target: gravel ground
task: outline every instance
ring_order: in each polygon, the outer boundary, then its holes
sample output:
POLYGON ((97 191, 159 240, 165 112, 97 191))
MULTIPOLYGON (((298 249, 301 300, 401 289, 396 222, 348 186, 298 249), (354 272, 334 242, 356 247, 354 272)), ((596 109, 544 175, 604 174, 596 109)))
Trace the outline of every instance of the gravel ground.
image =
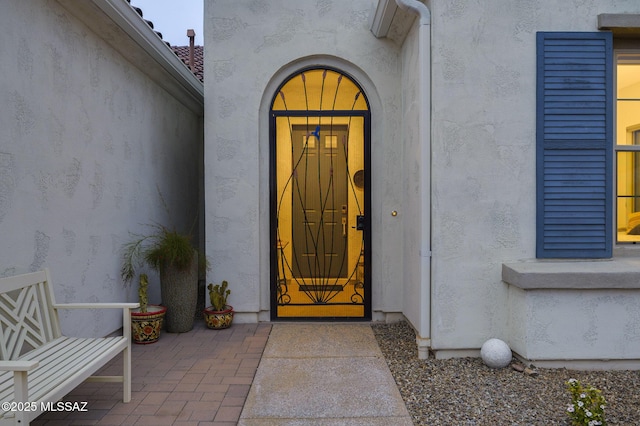
POLYGON ((608 425, 640 426, 640 371, 578 371, 562 369, 535 369, 536 377, 514 370, 511 366, 503 369, 492 369, 485 366, 480 358, 462 358, 446 360, 435 360, 432 356, 427 360, 418 360, 414 330, 405 322, 391 324, 373 324, 372 328, 415 425, 570 425, 565 410, 571 399, 564 383, 571 378, 577 379, 584 385, 588 384, 600 389, 607 402, 605 417, 608 425))

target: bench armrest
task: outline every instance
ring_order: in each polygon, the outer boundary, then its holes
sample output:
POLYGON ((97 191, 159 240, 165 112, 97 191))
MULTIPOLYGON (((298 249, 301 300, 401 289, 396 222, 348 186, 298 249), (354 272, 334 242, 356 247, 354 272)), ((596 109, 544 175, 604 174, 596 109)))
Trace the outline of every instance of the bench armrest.
POLYGON ((122 309, 123 321, 123 337, 127 339, 130 345, 131 335, 131 310, 139 307, 140 303, 122 303, 115 302, 111 303, 74 303, 54 304, 53 309, 97 309, 101 308, 114 309, 122 309))
POLYGON ((17 360, 15 361, 10 360, 8 361, 0 361, 0 371, 27 371, 31 370, 35 368, 39 365, 38 361, 17 360))
POLYGON ((119 303, 67 303, 61 304, 57 303, 52 306, 56 309, 96 309, 100 308, 123 309, 133 309, 139 307, 139 303, 119 303))

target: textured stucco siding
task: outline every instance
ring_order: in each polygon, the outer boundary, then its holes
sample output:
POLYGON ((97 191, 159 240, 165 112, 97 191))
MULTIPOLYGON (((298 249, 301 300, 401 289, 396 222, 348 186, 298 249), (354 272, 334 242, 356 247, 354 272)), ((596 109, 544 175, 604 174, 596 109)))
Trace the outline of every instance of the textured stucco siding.
POLYGON ((511 334, 509 342, 515 352, 526 359, 536 361, 555 360, 601 360, 618 361, 631 359, 636 361, 640 356, 640 295, 638 291, 625 289, 571 290, 566 289, 525 291, 514 286, 509 288, 510 309, 509 314, 511 334))
MULTIPOLYGON (((597 15, 603 13, 640 13, 636 0, 608 1, 499 0, 479 3, 464 0, 426 1, 431 11, 430 40, 430 147, 423 146, 419 81, 419 33, 416 20, 401 45, 387 39, 376 39, 368 29, 375 0, 301 2, 254 0, 215 0, 205 2, 206 98, 205 127, 206 245, 213 267, 208 281, 230 280, 233 287, 231 301, 243 320, 268 319, 269 301, 269 168, 268 109, 276 88, 289 74, 306 65, 331 65, 348 72, 362 84, 372 104, 372 275, 374 320, 377 312, 401 312, 417 327, 430 317, 430 328, 418 331, 421 337, 429 338, 433 349, 469 353, 492 336, 512 341, 515 347, 528 347, 534 329, 525 311, 545 301, 513 290, 501 279, 502 264, 535 257, 536 31, 597 31, 597 15), (423 213, 420 200, 430 196, 430 242, 421 240, 423 213), (419 160, 427 149, 431 156, 430 188, 421 187, 426 165, 419 160), (432 254, 430 272, 421 265, 430 246, 432 254), (432 298, 428 305, 422 303, 426 294, 432 298)), ((580 293, 572 300, 569 292, 563 295, 575 311, 602 300, 592 311, 596 323, 616 325, 605 317, 621 301, 614 293, 605 297, 580 293)), ((587 328, 582 334, 593 336, 587 328)))
POLYGON ((400 82, 400 47, 389 40, 377 40, 369 30, 370 17, 375 5, 373 0, 298 2, 285 1, 214 0, 205 2, 205 133, 206 137, 205 160, 207 251, 213 261, 209 281, 227 279, 233 287, 231 301, 237 311, 253 315, 269 311, 269 146, 267 118, 270 101, 279 83, 299 67, 311 64, 334 66, 350 73, 363 87, 372 105, 372 212, 372 261, 373 311, 400 312, 402 308, 402 218, 405 213, 402 207, 402 150, 400 120, 401 101, 400 82), (393 210, 398 210, 398 217, 390 216, 393 210))
MULTIPOLYGON (((4 1, 0 21, 0 75, 0 225, 0 275, 7 276, 47 267, 51 270, 57 302, 137 301, 136 285, 125 287, 119 277, 121 245, 129 239, 129 233, 148 231, 142 224, 155 222, 186 230, 197 222, 198 196, 198 143, 202 140, 201 119, 159 87, 134 65, 123 58, 89 28, 78 21, 56 2, 50 0, 4 1)), ((122 326, 118 313, 76 312, 63 316, 63 328, 66 333, 104 335, 122 326)), ((151 302, 159 302, 159 286, 152 275, 151 302)))
MULTIPOLYGON (((597 31, 597 15, 601 13, 640 13, 640 5, 635 1, 521 1, 501 0, 481 3, 455 0, 451 1, 431 1, 432 23, 432 162, 433 166, 432 223, 432 342, 435 349, 479 348, 490 336, 506 339, 512 334, 515 344, 531 336, 521 335, 528 327, 508 315, 509 307, 507 285, 501 281, 501 263, 535 258, 536 42, 536 31, 597 31)), ((615 295, 610 295, 610 301, 589 311, 596 318, 582 324, 580 333, 588 333, 589 323, 600 323, 599 334, 605 324, 615 325, 606 319, 607 312, 618 309, 615 295)), ((537 300, 533 303, 531 294, 528 301, 541 309, 549 301, 537 300)), ((544 341, 540 341, 536 357, 545 353, 544 341)), ((575 295, 578 299, 601 300, 596 296, 575 295)), ((575 300, 574 311, 588 306, 575 300)), ((555 336, 550 341, 560 341, 570 336, 555 336)), ((563 293, 566 299, 573 297, 563 293)))
POLYGON ((414 25, 402 45, 402 117, 401 121, 403 153, 402 182, 402 188, 404 196, 403 245, 402 267, 404 276, 403 288, 403 313, 417 330, 418 334, 424 337, 429 337, 429 330, 420 328, 420 319, 423 313, 428 310, 430 306, 423 306, 421 292, 430 290, 422 285, 424 278, 428 283, 429 277, 422 276, 429 271, 422 271, 420 267, 421 257, 421 250, 424 245, 421 239, 421 227, 430 225, 421 223, 421 194, 423 190, 420 184, 421 173, 424 166, 421 162, 421 155, 422 149, 430 149, 422 146, 421 130, 428 130, 428 123, 421 127, 420 120, 423 107, 419 95, 420 78, 419 53, 420 44, 418 27, 414 25))

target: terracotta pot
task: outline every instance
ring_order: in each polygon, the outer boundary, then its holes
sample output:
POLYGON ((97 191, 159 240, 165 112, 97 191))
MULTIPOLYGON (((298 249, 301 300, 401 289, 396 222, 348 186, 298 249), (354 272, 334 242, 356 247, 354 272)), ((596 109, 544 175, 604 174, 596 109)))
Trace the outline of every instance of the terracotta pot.
POLYGON ((167 308, 163 306, 153 305, 149 305, 146 313, 140 312, 137 310, 132 310, 131 315, 131 325, 133 342, 139 344, 148 344, 156 342, 159 338, 167 308))
POLYGON ((224 310, 220 311, 215 311, 212 307, 208 307, 204 309, 203 314, 207 327, 211 329, 223 329, 227 328, 231 325, 233 318, 234 313, 232 305, 226 305, 224 310))

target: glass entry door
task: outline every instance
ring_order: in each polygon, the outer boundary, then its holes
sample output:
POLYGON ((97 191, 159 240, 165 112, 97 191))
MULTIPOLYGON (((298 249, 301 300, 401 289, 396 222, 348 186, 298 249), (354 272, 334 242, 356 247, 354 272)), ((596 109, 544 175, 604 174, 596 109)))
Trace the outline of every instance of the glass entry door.
POLYGON ((345 75, 330 69, 312 69, 296 74, 284 83, 275 97, 271 113, 271 213, 272 217, 271 290, 272 319, 371 319, 371 307, 368 271, 369 252, 366 243, 369 230, 367 212, 369 198, 367 194, 368 180, 369 111, 366 99, 357 85, 345 75))

